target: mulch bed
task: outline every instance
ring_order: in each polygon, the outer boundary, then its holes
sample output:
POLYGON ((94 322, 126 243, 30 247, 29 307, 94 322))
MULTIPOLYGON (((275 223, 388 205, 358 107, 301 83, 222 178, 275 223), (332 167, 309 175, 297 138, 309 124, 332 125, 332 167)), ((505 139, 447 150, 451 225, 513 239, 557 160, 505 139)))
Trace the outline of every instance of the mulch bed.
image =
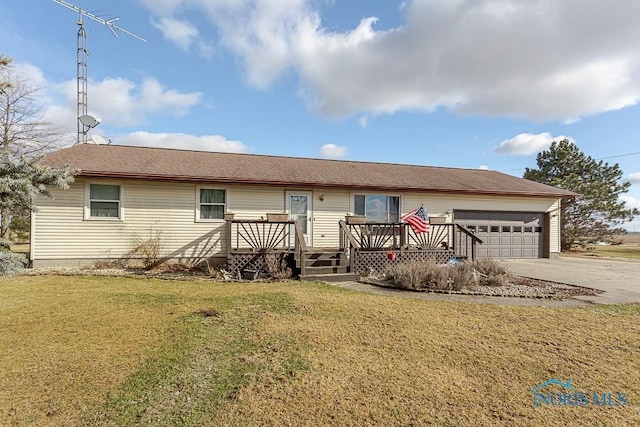
MULTIPOLYGON (((458 291, 450 290, 426 289, 405 289, 409 291, 464 295, 533 298, 564 299, 576 296, 594 296, 603 292, 601 291, 584 287, 549 281, 523 277, 515 276, 510 284, 498 286, 472 286, 458 291)), ((397 289, 403 289, 389 282, 366 278, 359 280, 364 283, 382 287, 397 289)))

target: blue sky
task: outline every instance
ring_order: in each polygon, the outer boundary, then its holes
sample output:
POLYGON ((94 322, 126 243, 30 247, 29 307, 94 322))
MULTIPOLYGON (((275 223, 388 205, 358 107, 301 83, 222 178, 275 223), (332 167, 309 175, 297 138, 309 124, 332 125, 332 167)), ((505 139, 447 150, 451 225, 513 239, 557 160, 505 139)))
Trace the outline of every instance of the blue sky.
MULTIPOLYGON (((572 139, 587 155, 621 165, 625 179, 634 183, 624 201, 640 208, 640 50, 636 47, 640 36, 640 2, 625 0, 449 0, 379 1, 299 0, 75 0, 70 3, 105 19, 119 17, 118 25, 148 40, 147 44, 124 34, 117 40, 105 26, 85 17, 88 46, 88 110, 103 122, 92 131, 118 144, 157 146, 204 150, 492 169, 521 177, 525 167, 535 167, 535 154, 563 136, 572 139)), ((51 0, 25 0, 0 3, 0 53, 14 57, 15 71, 42 87, 43 112, 48 120, 68 130, 68 145, 75 139, 77 14, 51 0)), ((640 232, 640 220, 627 227, 640 232)))

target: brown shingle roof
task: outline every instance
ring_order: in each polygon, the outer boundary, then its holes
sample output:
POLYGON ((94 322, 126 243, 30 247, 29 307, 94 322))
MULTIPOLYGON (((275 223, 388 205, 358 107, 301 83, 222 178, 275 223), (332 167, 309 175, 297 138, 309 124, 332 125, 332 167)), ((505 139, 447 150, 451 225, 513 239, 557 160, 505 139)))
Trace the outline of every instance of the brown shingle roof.
POLYGON ((43 162, 56 168, 67 164, 80 169, 80 176, 163 180, 193 182, 206 182, 289 185, 370 189, 368 190, 424 191, 479 194, 523 195, 553 197, 568 197, 576 194, 564 190, 494 171, 380 163, 298 158, 243 154, 193 151, 129 146, 83 144, 48 154, 43 162))

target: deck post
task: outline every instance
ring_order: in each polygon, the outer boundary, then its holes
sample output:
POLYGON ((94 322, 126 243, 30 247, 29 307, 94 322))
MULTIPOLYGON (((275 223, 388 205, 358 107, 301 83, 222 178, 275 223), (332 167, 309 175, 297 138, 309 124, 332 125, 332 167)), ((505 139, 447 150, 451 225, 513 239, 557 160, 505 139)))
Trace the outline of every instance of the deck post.
POLYGON ((227 259, 229 259, 231 255, 232 249, 232 224, 233 220, 232 219, 226 221, 226 233, 227 259))
POLYGON ((307 248, 302 229, 298 221, 294 219, 293 223, 295 232, 294 246, 295 252, 298 256, 300 260, 300 275, 305 277, 306 273, 306 252, 307 248))
POLYGON ((350 251, 349 264, 349 270, 352 274, 355 273, 356 258, 358 255, 357 249, 354 247, 350 245, 351 246, 349 250, 350 251))
POLYGON ((476 259, 476 243, 473 239, 472 241, 471 247, 472 257, 471 256, 472 261, 475 261, 476 259))

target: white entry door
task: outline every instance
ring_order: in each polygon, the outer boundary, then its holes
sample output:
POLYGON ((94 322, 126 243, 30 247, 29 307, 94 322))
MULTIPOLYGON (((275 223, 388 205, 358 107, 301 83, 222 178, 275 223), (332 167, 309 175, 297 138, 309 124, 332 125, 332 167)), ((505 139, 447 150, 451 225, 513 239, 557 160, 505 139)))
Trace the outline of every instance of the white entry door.
MULTIPOLYGON (((301 227, 307 246, 312 246, 313 211, 312 206, 313 201, 312 192, 308 191, 287 191, 286 196, 286 207, 290 220, 297 220, 301 227)), ((295 232, 293 229, 291 236, 295 236, 295 232)))

